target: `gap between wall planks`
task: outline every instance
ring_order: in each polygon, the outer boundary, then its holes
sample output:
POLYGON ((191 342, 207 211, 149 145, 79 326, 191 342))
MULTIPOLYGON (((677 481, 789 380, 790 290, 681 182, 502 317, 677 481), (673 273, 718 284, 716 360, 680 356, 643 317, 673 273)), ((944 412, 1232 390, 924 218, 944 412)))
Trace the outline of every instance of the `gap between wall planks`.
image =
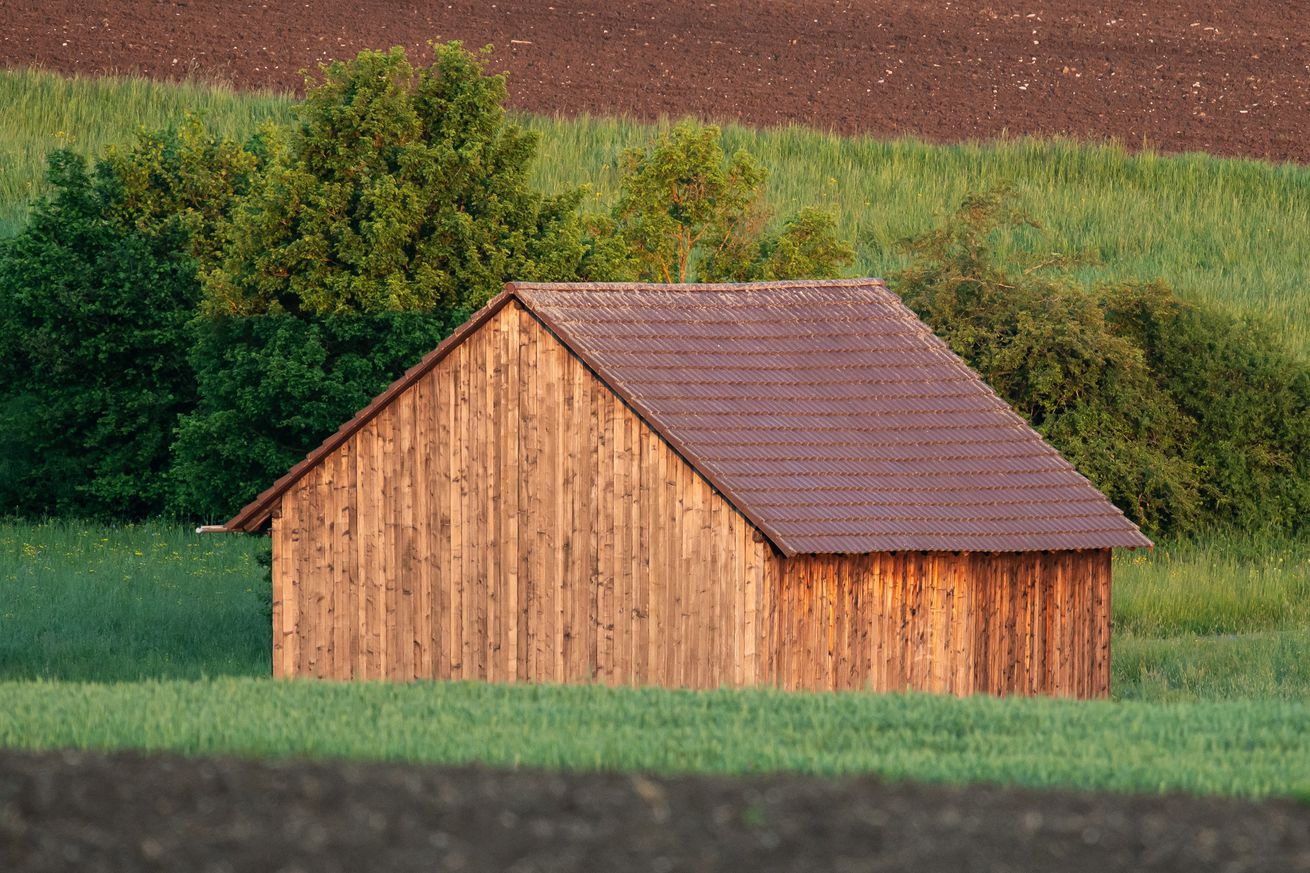
POLYGON ((513 301, 289 490, 274 515, 274 669, 277 676, 649 684, 701 688, 766 684, 791 689, 921 690, 948 693, 1039 693, 1086 697, 1109 694, 1109 550, 1051 553, 896 553, 801 556, 784 560, 735 509, 521 305, 513 301))

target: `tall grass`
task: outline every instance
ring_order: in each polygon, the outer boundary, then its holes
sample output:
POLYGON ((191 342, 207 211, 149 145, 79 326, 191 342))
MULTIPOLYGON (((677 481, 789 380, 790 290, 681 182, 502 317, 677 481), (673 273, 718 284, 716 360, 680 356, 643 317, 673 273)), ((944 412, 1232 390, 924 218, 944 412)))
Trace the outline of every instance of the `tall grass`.
POLYGON ((1114 631, 1112 661, 1112 691, 1116 698, 1145 700, 1258 699, 1306 700, 1310 693, 1310 543, 1273 536, 1222 536, 1163 546, 1152 552, 1122 553, 1116 557, 1113 596, 1114 631))
POLYGON ((105 681, 128 681, 146 678, 192 678, 229 674, 268 676, 271 671, 271 637, 262 572, 252 557, 259 540, 242 537, 200 537, 175 525, 151 524, 103 527, 73 522, 0 524, 0 678, 62 677, 105 681))
POLYGON ((1276 536, 1224 535, 1190 542, 1164 545, 1151 552, 1141 551, 1119 554, 1115 561, 1113 601, 1115 629, 1120 634, 1141 637, 1168 637, 1185 635, 1238 634, 1310 629, 1310 542, 1276 536))
MULTIPOLYGON (((1310 295, 1304 278, 1310 274, 1310 250, 1301 243, 1310 228, 1310 168, 1200 155, 1132 154, 1113 144, 1088 145, 1065 140, 1022 139, 981 144, 937 145, 904 138, 890 141, 832 135, 800 127, 760 130, 728 125, 724 134, 729 147, 750 149, 770 170, 771 199, 783 210, 814 203, 835 212, 842 233, 855 242, 859 273, 883 275, 904 264, 898 241, 937 224, 967 194, 1007 183, 1054 241, 1069 251, 1087 253, 1097 262, 1082 270, 1082 278, 1114 281, 1162 277, 1183 293, 1289 326, 1289 339, 1302 353, 1310 349, 1310 295)), ((594 182, 602 204, 612 195, 617 178, 614 157, 623 147, 639 144, 651 135, 651 127, 625 120, 530 118, 524 121, 544 137, 538 179, 547 189, 594 182)), ((1024 242, 1011 237, 1000 242, 1000 252, 1024 242)))
MULTIPOLYGON (((1183 293, 1275 321, 1301 353, 1310 353, 1310 245, 1310 168, 1194 155, 1130 154, 1118 146, 1026 139, 984 144, 934 145, 907 139, 888 141, 832 135, 798 127, 756 130, 729 125, 724 132, 730 147, 749 147, 772 171, 769 188, 781 212, 802 204, 824 205, 838 215, 841 232, 856 243, 859 274, 886 274, 902 263, 896 241, 933 225, 967 193, 1008 182, 1061 246, 1090 253, 1100 262, 1084 270, 1086 277, 1112 280, 1164 278, 1183 293)), ((196 110, 223 134, 239 135, 267 119, 287 118, 292 103, 287 96, 238 94, 219 86, 163 84, 136 79, 64 79, 45 72, 0 72, 0 233, 13 232, 23 218, 28 200, 40 190, 46 150, 67 143, 90 152, 129 138, 137 128, 162 126, 196 110)), ((550 191, 585 183, 594 185, 592 202, 602 206, 613 196, 616 180, 615 158, 621 149, 648 140, 653 126, 622 119, 524 117, 523 122, 543 135, 536 182, 550 191)))
POLYGON ((1116 635, 1113 641, 1112 668, 1112 693, 1117 700, 1163 702, 1215 700, 1242 701, 1284 700, 1304 703, 1310 699, 1310 631, 1304 628, 1291 631, 1162 638, 1116 635))
POLYGON ((588 686, 500 686, 470 683, 356 684, 226 678, 196 682, 173 681, 110 685, 34 682, 0 684, 0 746, 27 748, 128 748, 204 754, 337 757, 558 768, 723 773, 790 771, 823 775, 876 772, 885 778, 1095 788, 1140 792, 1185 791, 1253 796, 1303 792, 1310 788, 1310 706, 1303 702, 1148 704, 977 697, 964 700, 924 695, 790 694, 769 691, 697 692, 588 686))
POLYGON ((239 93, 226 86, 195 82, 165 84, 142 78, 65 78, 43 70, 0 70, 0 236, 13 234, 25 219, 31 199, 45 189, 46 155, 54 149, 68 147, 89 154, 100 154, 108 145, 128 143, 140 131, 157 129, 182 122, 189 113, 201 116, 216 133, 242 139, 266 121, 288 119, 293 99, 284 95, 239 93))

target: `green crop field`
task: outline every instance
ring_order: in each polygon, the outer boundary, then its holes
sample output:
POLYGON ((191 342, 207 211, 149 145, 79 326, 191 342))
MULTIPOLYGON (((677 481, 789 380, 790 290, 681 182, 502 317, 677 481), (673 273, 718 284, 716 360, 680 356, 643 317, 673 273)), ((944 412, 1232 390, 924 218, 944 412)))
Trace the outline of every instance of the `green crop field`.
POLYGON ((894 778, 1264 795, 1310 790, 1310 633, 1304 596, 1310 585, 1310 548, 1298 543, 1213 542, 1122 556, 1118 563, 1113 702, 848 694, 792 695, 766 691, 689 692, 578 687, 489 686, 474 683, 354 684, 271 681, 264 577, 255 560, 259 537, 199 536, 177 526, 156 523, 114 527, 54 522, 0 525, 0 746, 165 749, 189 753, 334 756, 557 767, 719 772, 786 770, 823 774, 873 771, 894 778))
MULTIPOLYGON (((1289 341, 1303 353, 1310 352, 1310 246, 1310 167, 1186 155, 1130 154, 1118 147, 1029 140, 980 145, 937 146, 906 139, 888 142, 831 135, 802 128, 762 130, 728 127, 724 136, 732 147, 747 146, 771 171, 771 193, 781 212, 811 202, 836 212, 842 232, 856 244, 859 274, 885 274, 901 264, 897 241, 933 225, 967 193, 1008 182, 1060 247, 1089 254, 1100 263, 1085 268, 1086 276, 1111 280, 1165 278, 1181 292, 1284 324, 1289 341)), ((66 79, 42 72, 0 71, 0 76, 0 235, 19 227, 31 197, 40 191, 46 152, 66 144, 91 153, 131 138, 137 129, 161 127, 195 111, 223 134, 239 136, 267 120, 288 118, 293 101, 281 95, 241 95, 221 87, 156 83, 138 79, 66 79)), ((608 203, 618 176, 613 162, 620 149, 649 139, 651 126, 623 120, 522 118, 542 135, 537 182, 551 191, 585 182, 594 186, 593 200, 608 203)))
POLYGON ((768 691, 701 692, 568 686, 502 686, 471 683, 355 684, 227 678, 201 681, 152 681, 130 684, 0 683, 0 745, 23 748, 130 748, 200 754, 331 757, 585 769, 726 773, 790 771, 824 775, 875 772, 886 778, 957 782, 987 782, 1154 792, 1172 790, 1247 796, 1286 795, 1310 790, 1310 704, 1289 702, 1152 704, 980 698, 964 700, 926 695, 792 694, 768 691))

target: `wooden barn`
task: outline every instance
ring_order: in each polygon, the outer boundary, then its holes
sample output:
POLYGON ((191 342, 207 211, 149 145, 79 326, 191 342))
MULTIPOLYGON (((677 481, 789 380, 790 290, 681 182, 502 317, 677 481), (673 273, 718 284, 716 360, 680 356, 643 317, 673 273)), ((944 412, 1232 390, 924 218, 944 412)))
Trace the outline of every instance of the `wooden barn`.
POLYGON ((1150 541, 998 397, 877 279, 737 285, 513 284, 219 530, 258 531, 271 523, 273 546, 273 660, 275 676, 649 684, 698 688, 768 685, 789 689, 867 689, 1105 696, 1110 682, 1111 548, 1148 546, 1150 541))

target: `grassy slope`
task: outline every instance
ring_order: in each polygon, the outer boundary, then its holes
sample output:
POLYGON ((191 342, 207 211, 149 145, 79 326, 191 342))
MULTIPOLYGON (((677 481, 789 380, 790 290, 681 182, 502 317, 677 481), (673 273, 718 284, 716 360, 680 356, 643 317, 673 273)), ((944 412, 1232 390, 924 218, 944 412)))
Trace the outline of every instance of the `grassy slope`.
POLYGON ((1122 558, 1116 588, 1115 692, 1120 702, 1087 704, 1047 700, 944 699, 918 695, 787 695, 764 691, 700 693, 591 687, 497 687, 466 683, 373 684, 271 683, 268 632, 255 537, 198 536, 173 526, 154 524, 117 528, 54 522, 0 525, 0 745, 23 747, 115 747, 277 755, 293 754, 554 766, 734 772, 781 769, 826 773, 872 770, 896 778, 1250 794, 1283 793, 1310 789, 1310 641, 1304 595, 1310 583, 1310 547, 1289 543, 1272 559, 1251 556, 1250 543, 1213 544, 1122 558), (1235 592, 1212 608, 1212 592, 1235 592))
POLYGON ((825 775, 872 771, 893 779, 1002 783, 1141 791, 1177 790, 1253 796, 1300 793, 1310 788, 1310 704, 1289 702, 1152 704, 980 698, 963 700, 925 695, 789 694, 768 691, 704 692, 569 686, 499 686, 470 683, 352 684, 229 679, 194 682, 148 682, 123 685, 0 683, 0 745, 27 748, 132 748, 200 754, 301 755, 433 762, 681 772, 742 773, 786 770, 825 775))
MULTIPOLYGON (((843 232, 857 243, 860 274, 884 274, 899 264, 896 241, 931 225, 966 193, 1009 181, 1060 244, 1094 254, 1101 262, 1087 274, 1112 279, 1164 277, 1182 291, 1286 324, 1289 341, 1310 353, 1310 248, 1301 244, 1310 234, 1310 168, 1189 156, 1129 155, 1115 147, 1024 140, 990 145, 934 146, 907 140, 886 142, 831 136, 800 128, 760 131, 731 127, 725 133, 731 146, 748 146, 771 170, 774 199, 782 212, 809 202, 829 207, 838 214, 843 232)), ((219 131, 236 135, 267 119, 287 117, 291 101, 275 95, 238 95, 221 88, 160 84, 137 80, 67 80, 45 73, 0 71, 0 219, 0 234, 14 231, 40 184, 46 150, 67 144, 90 152, 129 138, 138 128, 162 126, 197 110, 219 131)), ((548 189, 593 182, 601 203, 613 193, 615 157, 621 148, 647 140, 650 127, 620 120, 528 118, 524 121, 543 135, 537 180, 548 189)))

